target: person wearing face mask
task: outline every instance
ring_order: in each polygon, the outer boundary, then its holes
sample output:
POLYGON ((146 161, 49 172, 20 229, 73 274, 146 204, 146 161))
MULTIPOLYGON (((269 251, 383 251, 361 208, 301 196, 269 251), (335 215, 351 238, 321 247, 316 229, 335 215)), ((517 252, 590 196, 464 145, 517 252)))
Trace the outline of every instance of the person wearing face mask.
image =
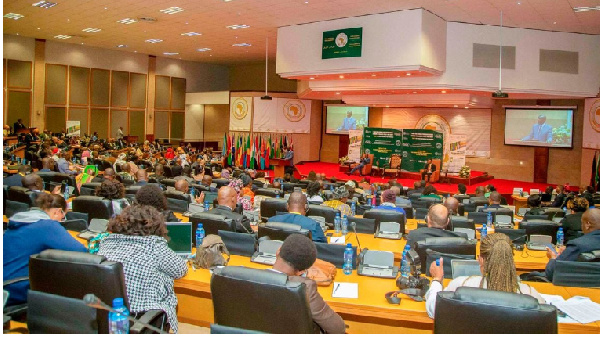
MULTIPOLYGON (((3 237, 3 280, 6 281, 20 277, 27 277, 29 273, 29 257, 48 249, 53 249, 83 252, 87 252, 86 247, 73 238, 59 222, 65 218, 66 204, 64 199, 61 195, 45 194, 40 194, 35 203, 36 207, 24 212, 17 213, 9 219, 8 228, 3 237)), ((27 280, 5 286, 4 289, 9 292, 8 306, 27 302, 27 291, 29 287, 29 281, 27 280)))

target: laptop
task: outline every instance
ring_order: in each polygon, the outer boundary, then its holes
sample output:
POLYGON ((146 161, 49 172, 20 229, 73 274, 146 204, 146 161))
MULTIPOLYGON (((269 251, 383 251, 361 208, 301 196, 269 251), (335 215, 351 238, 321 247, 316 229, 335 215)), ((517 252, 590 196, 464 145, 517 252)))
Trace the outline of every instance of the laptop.
POLYGON ((168 244, 169 248, 175 252, 179 256, 183 258, 189 258, 192 254, 192 222, 166 222, 166 225, 168 232, 169 239, 168 244))
POLYGON ((402 238, 402 234, 400 232, 400 224, 397 222, 381 222, 379 226, 379 228, 375 236, 377 238, 397 239, 401 239, 402 238))
POLYGON ((362 250, 365 252, 358 266, 357 273, 361 275, 376 277, 388 278, 392 279, 397 277, 398 271, 398 267, 394 265, 394 252, 388 251, 362 250))
POLYGON ((108 220, 104 219, 93 218, 90 222, 87 229, 79 233, 78 236, 79 237, 84 239, 89 240, 101 233, 106 232, 107 228, 108 220))
POLYGON ((274 265, 276 259, 276 255, 277 251, 283 243, 283 241, 277 240, 263 240, 259 242, 258 249, 251 257, 251 261, 256 263, 268 265, 274 265))
POLYGON ((549 245, 552 245, 552 237, 548 235, 530 235, 529 240, 526 245, 529 250, 536 251, 546 251, 546 247, 549 245))

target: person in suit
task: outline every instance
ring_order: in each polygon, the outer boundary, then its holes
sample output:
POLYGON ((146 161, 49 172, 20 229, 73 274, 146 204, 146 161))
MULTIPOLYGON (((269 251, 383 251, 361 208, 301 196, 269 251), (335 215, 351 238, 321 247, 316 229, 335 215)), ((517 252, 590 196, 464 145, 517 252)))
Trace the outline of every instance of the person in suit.
POLYGON ((13 128, 13 133, 17 134, 19 130, 28 128, 23 124, 22 119, 18 119, 17 122, 14 123, 13 128))
MULTIPOLYGON (((40 194, 47 193, 44 190, 44 184, 42 179, 39 175, 31 173, 27 175, 22 178, 21 183, 22 181, 22 186, 28 189, 34 193, 36 197, 35 200, 40 194)), ((52 192, 54 194, 60 194, 61 189, 60 185, 56 186, 52 192)))
POLYGON ((329 306, 323 299, 317 290, 317 286, 316 282, 303 276, 307 269, 311 267, 316 260, 316 247, 307 237, 299 234, 292 234, 286 238, 282 245, 278 250, 276 254, 276 260, 271 271, 288 275, 288 281, 303 282, 306 286, 307 297, 313 321, 326 333, 331 334, 341 334, 345 333, 345 324, 342 318, 334 311, 329 306))
POLYGON ((327 240, 319 223, 305 215, 308 208, 307 196, 300 192, 294 192, 288 197, 287 206, 288 213, 274 216, 269 218, 269 222, 282 222, 300 225, 304 229, 310 230, 312 234, 312 240, 315 242, 327 243, 327 240))
POLYGON ((443 204, 433 204, 430 208, 426 218, 427 222, 427 227, 419 228, 410 232, 407 237, 407 242, 413 249, 416 242, 424 240, 427 238, 440 237, 464 237, 457 233, 451 231, 445 230, 449 223, 449 211, 443 204))
POLYGON ((584 212, 588 210, 589 202, 585 198, 579 197, 575 197, 575 198, 567 202, 567 207, 569 210, 565 216, 561 221, 561 225, 563 229, 565 237, 565 244, 574 239, 581 237, 582 225, 582 217, 584 212))
POLYGON ((529 196, 527 200, 527 204, 530 209, 531 210, 527 211, 526 215, 541 215, 545 214, 545 210, 541 207, 542 197, 538 194, 534 194, 529 196))
POLYGON ((145 169, 138 169, 137 173, 136 174, 137 182, 133 185, 138 186, 143 186, 147 184, 148 182, 148 175, 145 169))
POLYGON ((432 158, 428 159, 423 172, 421 172, 421 179, 424 180, 426 176, 428 182, 433 172, 434 172, 437 170, 436 165, 432 163, 432 158))
POLYGON ((362 168, 366 165, 370 163, 370 159, 368 154, 366 153, 364 153, 361 158, 360 161, 360 163, 349 172, 349 175, 353 175, 357 170, 362 177, 362 168))
POLYGON ((352 111, 347 111, 347 117, 345 118, 344 119, 341 126, 337 129, 338 131, 345 130, 356 130, 356 119, 352 117, 352 111))
POLYGON ((210 192, 218 192, 218 190, 214 187, 211 186, 212 182, 212 176, 208 175, 204 175, 201 182, 201 185, 208 188, 210 192))
POLYGON ((531 133, 520 140, 525 141, 536 141, 548 143, 552 143, 552 126, 546 124, 546 115, 539 115, 537 124, 532 125, 531 133))
POLYGON ((558 255, 548 248, 547 249, 547 255, 550 260, 547 264, 545 270, 547 279, 552 280, 556 262, 557 260, 562 261, 577 261, 580 254, 596 250, 600 250, 600 210, 593 208, 595 209, 590 209, 583 213, 581 220, 581 229, 584 235, 571 241, 565 246, 557 248, 558 255))
POLYGON ((227 220, 228 219, 232 219, 235 223, 237 232, 243 232, 254 233, 250 225, 250 222, 246 216, 234 212, 237 205, 238 194, 236 190, 232 187, 228 186, 224 186, 219 189, 217 198, 218 204, 216 207, 208 211, 208 213, 225 216, 227 220))
POLYGON ((498 210, 499 209, 505 209, 504 207, 500 205, 501 201, 501 196, 497 191, 493 191, 490 195, 488 199, 489 205, 487 208, 483 208, 480 212, 486 212, 491 211, 493 212, 498 210))
POLYGON ((557 193, 555 198, 552 202, 551 207, 556 208, 562 208, 564 203, 565 203, 566 196, 564 192, 564 186, 560 185, 559 184, 556 188, 556 193, 557 193))
POLYGON ((476 189, 475 194, 476 196, 469 199, 471 204, 478 203, 487 203, 489 199, 484 196, 485 192, 485 187, 483 186, 477 186, 476 189))
POLYGON ((413 184, 413 189, 412 189, 407 192, 407 196, 410 198, 412 194, 421 194, 423 191, 425 186, 424 181, 415 181, 413 184))
POLYGON ((23 186, 22 183, 22 178, 33 171, 30 165, 22 165, 18 168, 18 172, 15 174, 3 179, 3 185, 9 186, 23 186))
POLYGON ((105 181, 106 180, 111 180, 111 181, 116 179, 116 175, 113 169, 111 168, 106 168, 104 171, 103 176, 97 175, 99 176, 94 177, 91 182, 96 182, 101 183, 105 181))

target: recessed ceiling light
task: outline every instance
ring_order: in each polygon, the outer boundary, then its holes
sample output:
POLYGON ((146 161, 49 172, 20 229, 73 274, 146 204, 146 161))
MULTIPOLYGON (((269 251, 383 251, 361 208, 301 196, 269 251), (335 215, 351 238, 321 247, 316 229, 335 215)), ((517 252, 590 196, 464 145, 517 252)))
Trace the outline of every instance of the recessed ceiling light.
POLYGON ((86 32, 92 33, 99 32, 102 30, 98 28, 86 28, 81 31, 86 32))
POLYGON ((234 0, 232 0, 222 0, 225 2, 230 2, 234 0))
POLYGON ((162 39, 147 39, 149 40, 145 40, 145 42, 152 43, 159 43, 163 41, 162 39))
POLYGON ((137 51, 134 51, 134 53, 137 53, 137 51))
POLYGON ((344 78, 344 75, 340 75, 339 78, 342 79, 344 78))
POLYGON ((340 92, 337 92, 334 94, 339 95, 340 95, 340 92))
POLYGON ((193 32, 187 32, 185 33, 180 34, 183 36, 197 36, 202 35, 201 33, 193 32))
POLYGON ((575 7, 573 8, 574 12, 584 12, 596 10, 600 11, 600 6, 597 6, 593 7, 575 7))
POLYGON ((411 76, 411 73, 406 73, 407 76, 411 76))
POLYGON ((517 5, 521 5, 521 2, 517 2, 517 5))
POLYGON ((248 25, 243 24, 241 25, 234 25, 226 26, 226 28, 233 29, 233 30, 240 29, 250 28, 250 26, 248 25))
POLYGON ((42 0, 42 1, 37 2, 32 4, 32 6, 37 7, 43 8, 47 9, 53 7, 57 5, 57 3, 42 0))
POLYGON ((311 80, 312 80, 316 79, 313 77, 308 78, 311 80))
POLYGON ((24 17, 25 16, 20 14, 14 13, 8 13, 4 15, 4 18, 14 19, 15 20, 19 20, 19 19, 24 17))
POLYGON ((104 6, 104 10, 107 10, 109 8, 105 7, 104 6))
POLYGON ((83 43, 82 41, 81 45, 85 44, 83 43))
POLYGON ((40 30, 42 28, 38 27, 37 30, 40 30))
POLYGON ((469 109, 469 107, 467 106, 463 107, 466 109, 469 109))
POLYGON ((124 44, 120 44, 115 47, 120 48, 125 48, 128 46, 124 44))
POLYGON ((67 35, 58 35, 54 36, 54 38, 59 39, 68 39, 72 37, 73 36, 67 35))
POLYGON ((167 14, 175 14, 183 11, 183 9, 179 7, 171 7, 164 9, 160 10, 160 12, 167 14))
POLYGON ((446 92, 446 90, 443 90, 440 92, 445 94, 446 92))
POLYGON ((251 44, 247 43, 238 43, 231 45, 237 47, 242 47, 251 46, 251 44))
POLYGON ((165 52, 162 54, 167 55, 177 55, 180 53, 176 52, 165 52))
POLYGON ((199 52, 204 52, 209 51, 212 49, 210 48, 200 48, 196 50, 199 52))
POLYGON ((126 24, 132 24, 138 22, 136 19, 130 18, 125 18, 121 20, 116 21, 119 23, 126 24))
POLYGON ((389 107, 389 105, 384 106, 387 107, 389 107))
POLYGON ((454 108, 458 108, 458 105, 454 105, 454 108))
POLYGON ((303 2, 306 4, 307 4, 310 2, 308 1, 303 2))
POLYGON ((413 91, 413 94, 417 94, 417 92, 415 91, 413 91))
POLYGON ((553 22, 553 24, 557 24, 557 22, 553 22))
POLYGON ((378 76, 375 74, 370 75, 373 77, 374 77, 378 76))

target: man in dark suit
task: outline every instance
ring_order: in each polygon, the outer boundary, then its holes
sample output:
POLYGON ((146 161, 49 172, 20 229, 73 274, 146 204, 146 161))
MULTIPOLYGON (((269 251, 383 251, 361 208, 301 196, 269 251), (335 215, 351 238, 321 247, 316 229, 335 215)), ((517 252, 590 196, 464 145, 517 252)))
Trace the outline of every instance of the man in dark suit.
POLYGON ((421 172, 421 179, 424 180, 426 176, 428 182, 433 172, 434 172, 437 170, 436 165, 432 163, 432 158, 428 159, 423 172, 421 172))
POLYGON ((370 159, 368 154, 364 153, 366 154, 363 154, 360 160, 360 163, 349 172, 349 176, 350 175, 354 174, 357 170, 362 177, 362 168, 366 165, 370 163, 370 159))
POLYGON ((315 281, 302 276, 304 272, 313 265, 316 260, 316 247, 307 237, 297 234, 292 234, 286 238, 276 255, 276 260, 271 271, 288 275, 288 281, 300 282, 305 284, 307 297, 313 321, 319 326, 324 333, 333 334, 341 334, 345 333, 345 324, 342 318, 333 310, 329 306, 323 299, 317 290, 317 285, 315 281))
POLYGON ((3 185, 9 186, 22 186, 22 185, 21 181, 23 177, 33 171, 30 165, 23 165, 18 168, 18 172, 17 173, 13 175, 3 179, 3 185))
POLYGON ((469 199, 471 204, 478 203, 487 203, 488 201, 488 199, 484 196, 485 194, 485 187, 483 186, 477 186, 475 192, 476 196, 469 199))
POLYGON ((489 204, 487 208, 482 208, 481 212, 486 212, 491 211, 493 212, 498 210, 499 209, 505 209, 504 207, 500 205, 501 201, 501 195, 497 192, 495 191, 491 193, 488 199, 489 204))
POLYGON ((282 222, 300 225, 304 229, 310 230, 312 234, 312 240, 315 242, 327 243, 327 240, 320 225, 314 220, 305 216, 308 205, 306 195, 300 192, 295 192, 289 195, 287 205, 288 213, 277 215, 269 218, 269 222, 282 222))
POLYGON ((204 175, 201 182, 201 185, 206 187, 208 188, 210 192, 217 192, 219 191, 215 188, 211 186, 212 182, 212 176, 208 175, 204 175))
POLYGON ((427 217, 427 228, 419 228, 410 232, 407 238, 407 243, 410 244, 411 248, 414 248, 416 242, 424 240, 427 238, 440 237, 465 237, 462 235, 451 231, 445 230, 449 223, 449 211, 443 204, 434 204, 429 210, 427 217))
POLYGON ((147 184, 148 182, 148 177, 147 173, 145 169, 138 169, 137 173, 136 174, 137 182, 133 185, 138 186, 143 186, 147 184))
POLYGON ((227 220, 228 219, 234 220, 236 227, 236 232, 242 232, 254 233, 250 225, 250 222, 246 216, 234 212, 237 204, 237 194, 236 190, 232 187, 228 186, 224 186, 219 189, 217 199, 219 204, 214 208, 208 211, 208 213, 225 216, 227 220))
POLYGON ((14 123, 13 128, 13 133, 16 134, 22 129, 26 129, 27 127, 22 123, 22 119, 18 119, 17 122, 14 123))
POLYGON ((584 235, 568 242, 566 246, 557 249, 558 255, 549 249, 547 249, 547 255, 550 260, 547 264, 545 270, 547 278, 551 281, 553 277, 555 266, 557 260, 564 261, 577 261, 580 254, 597 250, 600 250, 600 210, 593 208, 595 209, 588 209, 582 216, 582 231, 584 235))
POLYGON ((556 188, 557 195, 556 196, 554 200, 555 201, 552 201, 551 207, 558 208, 562 208, 566 197, 564 191, 564 186, 560 185, 559 184, 556 188))

